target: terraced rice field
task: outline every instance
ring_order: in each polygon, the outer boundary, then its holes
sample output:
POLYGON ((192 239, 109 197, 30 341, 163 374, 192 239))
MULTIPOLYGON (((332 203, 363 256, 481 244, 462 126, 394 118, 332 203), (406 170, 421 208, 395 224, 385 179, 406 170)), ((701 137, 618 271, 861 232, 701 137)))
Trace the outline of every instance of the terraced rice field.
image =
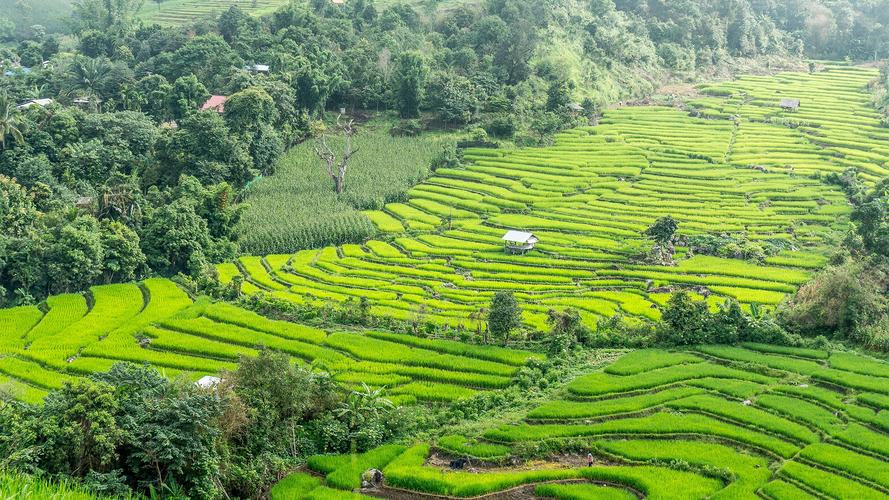
POLYGON ((654 320, 674 287, 704 287, 714 304, 732 296, 744 304, 775 305, 824 265, 831 246, 847 228, 850 208, 841 190, 827 184, 818 176, 856 166, 870 182, 887 172, 889 130, 880 127, 866 87, 877 71, 835 64, 816 74, 784 73, 774 77, 751 77, 701 88, 703 94, 683 110, 665 107, 625 107, 607 111, 599 126, 574 129, 558 135, 552 147, 511 150, 467 149, 464 169, 444 169, 409 192, 409 199, 366 214, 379 230, 377 240, 288 254, 246 258, 219 267, 224 280, 243 274, 245 293, 261 291, 299 303, 339 302, 367 296, 376 315, 407 319, 421 317, 433 323, 474 328, 470 315, 487 306, 496 290, 513 290, 524 309, 524 320, 530 327, 545 328, 545 310, 570 306, 580 310, 587 324, 617 313, 654 320), (679 220, 681 235, 730 234, 784 249, 758 262, 691 254, 678 247, 676 266, 646 265, 642 259, 652 244, 640 234, 659 217, 668 215, 679 220), (534 232, 541 239, 536 250, 525 256, 505 255, 499 239, 508 228, 534 232), (777 102, 788 95, 803 99, 799 112, 782 111, 777 102))
POLYGON ((281 499, 289 488, 301 483, 307 494, 315 488, 356 489, 360 473, 370 467, 383 468, 386 486, 374 496, 402 498, 395 489, 409 490, 413 495, 443 495, 469 497, 510 490, 557 498, 673 498, 876 499, 889 497, 889 364, 856 354, 789 348, 779 355, 772 346, 748 344, 741 347, 705 346, 679 353, 656 350, 631 351, 606 368, 574 379, 553 399, 533 409, 520 421, 488 429, 477 436, 445 436, 435 443, 379 449, 354 457, 312 457, 307 466, 327 479, 298 474, 278 485, 281 499), (470 456, 476 471, 448 471, 449 458, 470 456), (548 451, 518 466, 509 458, 536 449, 548 451), (594 466, 586 467, 586 452, 594 455, 594 466))
POLYGON ((181 374, 194 378, 235 368, 239 355, 256 355, 261 345, 289 354, 294 361, 326 370, 346 386, 359 386, 362 382, 375 386, 385 386, 394 401, 402 404, 457 401, 482 391, 506 387, 516 372, 535 354, 495 347, 472 346, 450 341, 437 341, 382 332, 349 333, 331 332, 287 322, 274 321, 232 305, 199 300, 195 302, 173 282, 165 279, 150 279, 138 284, 96 286, 89 293, 52 296, 43 305, 0 310, 0 389, 19 399, 38 403, 47 392, 94 372, 104 371, 117 361, 148 362, 172 378, 181 374))
POLYGON ((159 4, 153 1, 144 3, 139 13, 139 17, 147 23, 157 23, 163 25, 180 25, 192 23, 199 20, 212 18, 227 10, 233 5, 248 13, 257 15, 270 13, 279 7, 287 3, 286 0, 166 0, 159 4))

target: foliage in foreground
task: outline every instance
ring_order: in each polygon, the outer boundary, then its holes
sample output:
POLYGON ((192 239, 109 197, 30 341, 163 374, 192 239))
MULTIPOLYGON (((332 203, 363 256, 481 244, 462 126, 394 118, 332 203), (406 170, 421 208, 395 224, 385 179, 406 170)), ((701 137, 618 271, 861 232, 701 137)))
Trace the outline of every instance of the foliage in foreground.
POLYGON ((109 495, 147 494, 150 489, 167 494, 174 492, 193 498, 217 498, 224 493, 251 498, 311 453, 371 449, 408 428, 403 412, 361 395, 351 395, 328 378, 291 364, 288 356, 263 350, 258 358, 243 358, 236 371, 223 374, 221 383, 206 390, 183 378, 171 382, 150 367, 121 363, 82 382, 51 392, 42 406, 11 401, 0 404, 0 452, 10 469, 79 479, 89 490, 109 495))
POLYGON ((0 473, 0 496, 7 499, 13 499, 17 498, 26 499, 79 500, 98 500, 103 497, 87 491, 79 487, 68 484, 70 483, 50 481, 23 474, 12 472, 0 473))

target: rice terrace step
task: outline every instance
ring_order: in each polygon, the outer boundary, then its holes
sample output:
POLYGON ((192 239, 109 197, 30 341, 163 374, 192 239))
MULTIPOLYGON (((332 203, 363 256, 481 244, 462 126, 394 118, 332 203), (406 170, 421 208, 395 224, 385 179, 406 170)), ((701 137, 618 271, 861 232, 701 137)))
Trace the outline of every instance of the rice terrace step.
POLYGON ((398 493, 408 491, 417 497, 475 497, 509 491, 564 498, 816 498, 889 498, 889 409, 869 403, 872 397, 889 394, 889 377, 859 374, 849 368, 876 361, 856 354, 787 348, 783 354, 771 354, 772 346, 750 343, 744 347, 704 346, 686 351, 638 350, 625 355, 604 369, 573 380, 560 398, 550 400, 516 421, 469 436, 446 436, 435 442, 397 448, 385 447, 353 457, 310 457, 307 472, 296 473, 278 484, 272 492, 274 498, 321 494, 320 488, 358 489, 362 470, 380 468, 386 477, 383 489, 362 492, 382 498, 404 498, 398 493), (533 446, 569 450, 546 461, 522 462, 521 453, 533 446), (448 470, 441 456, 471 457, 476 470, 467 472, 448 470), (585 466, 587 450, 596 457, 592 466, 585 466), (325 474, 325 487, 315 474, 325 474))
MULTIPOLYGON (((510 290, 521 305, 523 326, 540 333, 551 330, 550 311, 574 308, 589 329, 618 314, 644 325, 659 320, 666 303, 681 289, 715 309, 731 298, 750 314, 773 309, 826 266, 850 224, 851 205, 841 187, 824 182, 824 176, 854 167, 869 188, 889 176, 889 133, 871 102, 868 85, 879 73, 876 68, 826 62, 818 72, 785 72, 701 85, 686 108, 659 105, 617 106, 604 110, 599 124, 562 131, 548 147, 465 149, 461 168, 440 168, 396 202, 363 213, 377 233, 363 242, 266 255, 246 255, 214 265, 220 282, 242 298, 271 297, 296 306, 365 305, 370 316, 416 323, 413 335, 381 328, 321 327, 273 319, 249 309, 251 302, 213 300, 166 278, 95 286, 84 292, 52 295, 39 303, 0 310, 0 391, 5 398, 39 405, 49 393, 126 362, 151 365, 168 378, 191 382, 236 369, 240 360, 270 349, 285 354, 284 361, 327 374, 354 395, 359 389, 381 389, 397 409, 440 411, 435 417, 460 425, 446 436, 428 428, 412 441, 366 446, 364 452, 315 455, 283 467, 266 485, 291 472, 267 492, 273 499, 379 498, 742 499, 889 499, 889 362, 823 341, 803 348, 747 342, 736 345, 685 345, 681 348, 597 349, 558 381, 543 367, 558 356, 532 342, 518 348, 460 341, 459 333, 479 331, 495 293, 510 290), (653 248, 645 229, 670 214, 688 237, 719 233, 762 243, 776 250, 755 260, 696 253, 685 241, 676 246, 674 266, 644 260, 653 248), (521 252, 504 251, 505 232, 520 231, 521 252), (795 94, 807 98, 788 110, 778 104, 795 94), (521 382, 532 376, 545 382, 528 390, 521 382), (521 402, 506 400, 507 389, 521 390, 521 402)), ((280 1, 175 0, 142 6, 144 19, 172 24, 190 22, 236 4, 256 15, 279 5, 280 1)))
POLYGON ((672 287, 701 287, 715 306, 731 296, 745 305, 775 306, 826 264, 836 233, 846 227, 851 209, 841 188, 824 183, 819 177, 855 166, 870 185, 887 173, 889 129, 882 127, 865 88, 877 70, 834 64, 817 73, 781 73, 773 77, 752 76, 699 88, 702 95, 691 102, 692 113, 669 107, 645 106, 608 109, 599 125, 559 133, 552 147, 509 150, 467 149, 464 169, 439 169, 434 176, 410 190, 408 201, 366 213, 386 239, 263 257, 247 257, 218 267, 224 283, 241 274, 245 294, 261 291, 299 304, 369 298, 372 314, 406 320, 422 309, 427 322, 476 329, 470 314, 486 306, 497 290, 513 290, 523 305, 525 324, 543 331, 548 308, 570 306, 578 309, 589 326, 616 313, 655 320, 672 287), (759 263, 717 256, 681 254, 676 266, 642 265, 636 258, 652 246, 642 233, 656 218, 672 214, 687 235, 706 234, 714 228, 783 249, 759 263), (503 253, 501 237, 511 227, 533 232, 539 239, 535 250, 522 256, 503 253), (775 104, 781 95, 807 95, 807 104, 790 115, 775 104))
POLYGON ((271 13, 279 7, 286 4, 286 0, 166 0, 161 2, 150 1, 143 4, 138 16, 147 23, 157 23, 161 25, 183 25, 203 19, 210 19, 217 16, 231 7, 236 6, 248 14, 259 15, 271 13))

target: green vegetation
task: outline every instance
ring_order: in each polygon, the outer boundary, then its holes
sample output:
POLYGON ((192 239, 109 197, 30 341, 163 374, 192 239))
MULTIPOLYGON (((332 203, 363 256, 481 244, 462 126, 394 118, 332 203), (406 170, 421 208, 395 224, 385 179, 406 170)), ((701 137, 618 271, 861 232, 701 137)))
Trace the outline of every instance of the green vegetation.
POLYGON ((616 375, 630 375, 665 367, 682 364, 695 363, 703 361, 701 358, 688 353, 683 353, 671 352, 655 349, 645 349, 631 352, 623 356, 617 361, 609 366, 604 372, 616 375))
POLYGON ((448 435, 440 438, 437 442, 437 446, 455 455, 471 457, 484 460, 489 459, 505 458, 509 453, 510 449, 506 446, 484 442, 478 443, 469 442, 466 437, 458 435, 448 435))
POLYGON ((46 300, 47 313, 33 306, 0 310, 0 317, 9 317, 3 324, 0 373, 10 378, 0 380, 2 390, 17 398, 33 402, 41 400, 47 390, 60 388, 67 382, 75 382, 91 374, 108 370, 115 361, 147 362, 167 371, 170 378, 182 373, 192 379, 232 368, 241 356, 255 355, 263 348, 273 349, 335 374, 334 378, 343 384, 383 386, 400 402, 451 401, 468 398, 482 391, 507 387, 529 359, 544 360, 541 354, 492 346, 474 346, 446 340, 434 340, 376 331, 363 333, 328 332, 318 328, 272 319, 234 305, 202 299, 194 302, 173 281, 156 277, 137 284, 94 286, 88 296, 91 307, 88 311, 85 298, 79 294, 53 295, 46 300))
POLYGON ((852 62, 889 55, 887 10, 878 1, 808 0, 803 5, 748 0, 575 2, 566 0, 328 1, 234 0, 0 0, 0 437, 0 497, 251 498, 363 499, 370 469, 383 469, 385 485, 405 496, 550 496, 558 498, 886 498, 889 494, 889 367, 883 358, 853 352, 853 346, 889 351, 889 66, 852 62), (502 238, 509 230, 527 234, 524 247, 502 238))
POLYGON ((269 14, 285 3, 281 0, 258 0, 254 2, 245 2, 237 0, 163 0, 159 1, 144 2, 136 17, 149 24, 155 23, 166 26, 189 25, 204 20, 211 21, 223 12, 233 6, 243 9, 246 14, 257 15, 269 14))
MULTIPOLYGON (((826 257, 849 213, 845 193, 815 177, 848 167, 835 154, 836 143, 856 140, 817 111, 805 111, 807 120, 836 135, 835 142, 809 141, 798 159, 781 155, 779 169, 772 158, 775 150, 760 146, 770 133, 795 146, 808 137, 806 129, 786 129, 780 107, 764 98, 747 104, 733 95, 714 95, 716 86, 703 86, 704 95, 691 102, 697 113, 710 117, 710 108, 733 109, 740 122, 697 118, 671 108, 652 106, 609 109, 596 127, 582 127, 559 133, 551 146, 513 150, 465 149, 462 168, 441 168, 396 203, 373 207, 372 217, 388 240, 296 253, 286 267, 272 271, 277 283, 292 285, 284 290, 245 269, 244 283, 274 292, 275 297, 301 305, 367 299, 370 315, 408 322, 418 317, 429 324, 480 331, 486 315, 477 313, 499 292, 512 292, 522 312, 522 323, 527 329, 545 330, 548 309, 573 307, 589 329, 617 313, 647 321, 657 320, 673 291, 691 287, 707 288, 709 307, 731 298, 740 302, 741 310, 726 309, 692 331, 662 331, 664 342, 681 343, 749 341, 752 347, 773 341, 774 327, 725 326, 744 311, 776 305, 813 276, 812 266, 796 265, 794 258, 826 257), (766 256, 708 255, 677 248, 674 265, 644 261, 654 242, 644 234, 647 228, 669 215, 678 226, 671 238, 678 241, 716 231, 779 247, 783 260, 767 260, 766 256), (533 230, 540 240, 535 251, 523 256, 502 254, 500 238, 507 229, 533 230), (787 164, 805 171, 806 175, 788 175, 787 164)), ((857 110, 830 119, 867 128, 866 140, 877 141, 886 135, 861 93, 876 71, 834 64, 813 74, 789 72, 771 79, 744 78, 729 85, 742 90, 820 96, 812 107, 847 105, 857 110)), ((795 351, 800 358, 822 359, 816 349, 795 351)), ((695 325, 685 314, 675 321, 695 325)))
MULTIPOLYGON (((538 495, 559 498, 629 498, 639 492, 650 498, 690 498, 755 499, 766 493, 772 498, 805 499, 824 495, 841 498, 884 498, 889 490, 886 464, 889 459, 889 439, 863 425, 861 418, 874 418, 836 391, 854 394, 854 388, 840 386, 831 390, 811 385, 816 375, 808 365, 798 365, 804 352, 820 370, 832 370, 826 366, 833 353, 773 349, 754 343, 747 346, 771 353, 758 360, 743 358, 744 370, 730 368, 732 356, 746 349, 711 346, 685 351, 674 351, 665 356, 668 367, 648 371, 633 368, 634 360, 641 366, 651 365, 653 350, 630 352, 599 372, 586 375, 584 385, 597 387, 598 400, 580 401, 559 398, 574 397, 573 382, 517 420, 512 412, 504 416, 511 421, 506 425, 498 418, 478 435, 448 435, 439 439, 435 452, 457 457, 496 458, 501 464, 516 461, 515 465, 471 472, 449 471, 439 460, 426 462, 432 448, 423 443, 408 448, 384 468, 385 483, 415 492, 463 497, 501 492, 526 485, 538 495), (622 394, 625 386, 646 386, 651 373, 672 370, 686 374, 670 378, 670 386, 654 393, 622 394), (734 383, 749 384, 747 391, 757 389, 743 400, 720 387, 734 383), (785 372, 750 383, 748 378, 779 364, 782 359, 785 372), (604 384, 591 383, 592 377, 647 381, 604 384), (713 369, 726 370, 721 378, 699 379, 699 372, 713 369), (587 468, 584 454, 593 456, 593 465, 587 468), (562 423, 541 423, 540 419, 561 419, 562 423), (713 387, 699 384, 703 380, 715 380, 713 387), (589 483, 606 482, 611 488, 589 483), (720 356, 705 361, 704 356, 720 356)), ((874 360, 876 372, 886 365, 874 360)), ((348 457, 328 459, 332 464, 348 457)))
POLYGON ((587 500, 591 499, 602 500, 631 500, 637 497, 635 493, 625 489, 604 486, 584 484, 541 484, 534 489, 535 495, 543 497, 570 500, 587 500))
MULTIPOLYGON (((448 137, 425 134, 419 137, 391 137, 386 129, 387 121, 372 121, 360 126, 352 144, 360 150, 349 164, 344 193, 338 196, 333 190, 331 181, 308 142, 295 147, 286 153, 277 166, 275 176, 255 180, 246 191, 249 206, 237 228, 241 235, 241 246, 245 252, 257 255, 292 252, 303 249, 363 241, 375 233, 375 226, 358 210, 381 210, 387 203, 402 201, 408 189, 426 178, 433 158, 441 151, 448 137)), ((399 223, 392 232, 401 233, 405 228, 399 223)), ((341 148, 339 144, 332 142, 330 147, 341 148)), ((384 212, 372 220, 379 222, 384 212)))
POLYGON ((361 487, 361 475, 370 468, 381 469, 404 451, 407 447, 395 445, 385 445, 361 455, 349 455, 333 457, 323 456, 313 456, 308 458, 307 465, 315 470, 326 474, 326 480, 329 485, 340 490, 352 490, 361 487))
POLYGON ((289 475, 275 484, 270 493, 272 499, 301 498, 321 485, 321 479, 313 475, 302 473, 295 473, 289 475))
POLYGON ((106 497, 91 493, 82 488, 64 483, 53 482, 26 475, 14 473, 1 473, 0 478, 0 495, 9 499, 19 498, 23 499, 30 498, 43 498, 57 500, 99 500, 106 497))
POLYGON ((507 489, 521 485, 553 480, 583 478, 592 480, 627 483, 644 492, 651 498, 668 498, 671 488, 683 488, 693 497, 704 496, 718 489, 719 481, 705 478, 689 473, 657 467, 606 467, 549 469, 509 472, 496 472, 477 474, 462 472, 445 473, 433 467, 428 467, 421 465, 429 452, 428 446, 419 445, 409 449, 385 468, 386 479, 394 486, 421 492, 462 497, 475 496, 507 489), (650 479, 657 476, 657 482, 650 479))

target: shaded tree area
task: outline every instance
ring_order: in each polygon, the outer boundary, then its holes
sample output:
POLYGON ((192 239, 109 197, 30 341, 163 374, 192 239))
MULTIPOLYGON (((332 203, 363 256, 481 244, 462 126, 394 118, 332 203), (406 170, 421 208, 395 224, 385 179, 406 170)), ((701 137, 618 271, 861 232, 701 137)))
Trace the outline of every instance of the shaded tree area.
POLYGON ((27 190, 13 179, 0 174, 0 218, 7 229, 0 237, 0 296, 11 303, 35 303, 45 295, 81 291, 94 284, 129 281, 153 272, 170 275, 182 272, 194 274, 204 273, 210 262, 234 257, 237 250, 232 229, 240 216, 241 208, 232 204, 233 190, 227 183, 204 186, 193 177, 183 176, 177 185, 163 189, 151 188, 145 195, 133 182, 133 178, 122 175, 114 177, 101 186, 102 192, 94 202, 99 206, 88 210, 66 206, 56 208, 58 200, 40 199, 40 190, 27 190))

